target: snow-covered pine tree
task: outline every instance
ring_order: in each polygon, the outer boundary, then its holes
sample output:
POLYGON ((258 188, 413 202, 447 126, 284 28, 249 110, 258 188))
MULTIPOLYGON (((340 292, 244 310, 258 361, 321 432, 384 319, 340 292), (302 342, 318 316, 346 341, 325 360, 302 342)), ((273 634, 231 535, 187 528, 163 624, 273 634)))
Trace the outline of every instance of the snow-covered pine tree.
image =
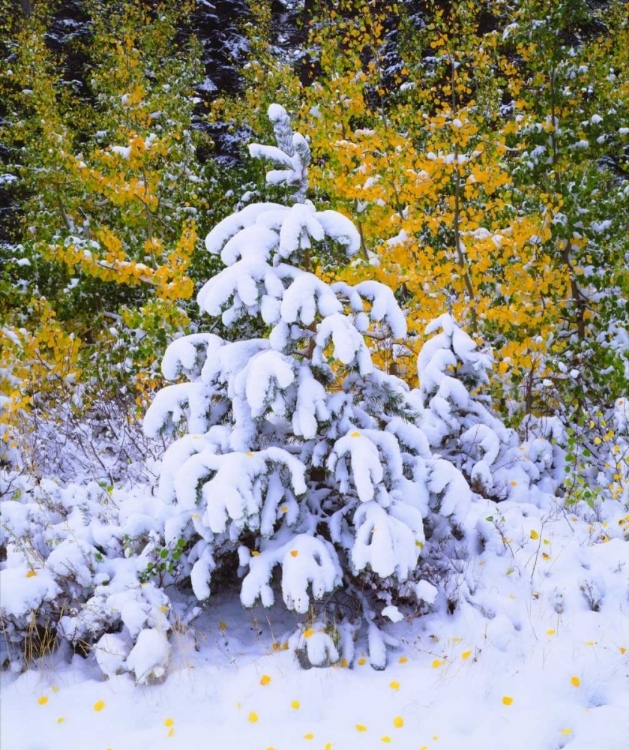
POLYGON ((310 151, 306 140, 292 130, 285 110, 276 104, 268 108, 278 146, 250 145, 250 155, 271 160, 277 168, 267 173, 267 182, 293 189, 290 206, 273 203, 252 204, 219 223, 205 239, 208 252, 219 254, 227 267, 204 285, 197 298, 201 309, 235 329, 248 318, 263 320, 269 337, 230 341, 203 332, 173 341, 161 365, 168 380, 184 375, 190 382, 167 386, 158 394, 144 419, 148 436, 186 429, 164 454, 159 487, 160 499, 177 507, 166 525, 166 544, 186 539, 185 560, 196 596, 203 601, 211 595, 213 578, 237 551, 242 576, 241 601, 247 608, 260 599, 266 607, 275 602, 274 572, 278 567, 284 605, 308 618, 290 642, 305 665, 327 665, 345 657, 351 663, 357 630, 364 626, 372 666, 382 669, 386 663, 386 618, 399 619, 398 598, 413 592, 418 599, 434 599, 435 590, 421 578, 418 562, 425 541, 424 518, 436 514, 444 521, 440 533, 447 534, 451 520, 463 521, 471 496, 466 481, 450 462, 432 456, 426 436, 417 425, 416 400, 403 381, 375 367, 367 341, 370 335, 406 336, 406 321, 389 288, 370 280, 351 286, 341 282, 329 285, 312 273, 342 248, 348 258, 359 249, 360 237, 351 220, 334 211, 319 211, 305 198, 310 151))

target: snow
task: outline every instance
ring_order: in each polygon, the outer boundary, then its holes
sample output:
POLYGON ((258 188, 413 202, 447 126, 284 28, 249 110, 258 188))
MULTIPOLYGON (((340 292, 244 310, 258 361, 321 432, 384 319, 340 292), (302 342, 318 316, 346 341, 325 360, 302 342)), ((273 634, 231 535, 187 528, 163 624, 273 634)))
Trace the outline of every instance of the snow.
POLYGON ((154 629, 144 629, 139 633, 136 644, 127 658, 127 666, 136 673, 138 684, 145 684, 154 679, 159 679, 165 675, 166 669, 171 647, 165 635, 154 629))
MULTIPOLYGON (((622 506, 608 503, 595 514, 566 512, 558 507, 548 514, 529 504, 485 502, 476 514, 479 519, 493 516, 483 533, 497 541, 465 564, 465 596, 452 616, 442 607, 410 623, 403 620, 389 626, 400 644, 389 653, 386 671, 370 669, 364 640, 355 643, 355 654, 344 669, 323 621, 302 630, 287 651, 281 647, 281 633, 291 627, 289 616, 257 607, 244 614, 236 597, 223 597, 173 640, 170 654, 159 651, 171 664, 165 683, 136 687, 131 674, 116 675, 116 653, 124 651, 124 643, 105 641, 112 659, 107 683, 95 678, 91 661, 76 656, 68 665, 52 657, 21 676, 2 674, 3 716, 0 743, 11 750, 58 747, 68 750, 99 746, 127 750, 145 746, 154 748, 201 747, 211 738, 212 746, 285 750, 296 747, 380 748, 384 736, 401 749, 460 750, 556 750, 625 750, 629 734, 629 626, 626 542, 622 533, 622 506), (301 670, 294 652, 307 647, 310 662, 335 663, 335 668, 301 670), (599 611, 592 610, 582 590, 589 581, 602 596, 599 611)), ((427 581, 417 584, 426 600, 435 593, 427 581)))
POLYGON ((45 602, 53 600, 60 592, 59 588, 50 572, 45 570, 31 571, 31 575, 19 568, 8 568, 0 571, 0 589, 2 593, 2 608, 14 614, 19 617, 36 610, 45 602))

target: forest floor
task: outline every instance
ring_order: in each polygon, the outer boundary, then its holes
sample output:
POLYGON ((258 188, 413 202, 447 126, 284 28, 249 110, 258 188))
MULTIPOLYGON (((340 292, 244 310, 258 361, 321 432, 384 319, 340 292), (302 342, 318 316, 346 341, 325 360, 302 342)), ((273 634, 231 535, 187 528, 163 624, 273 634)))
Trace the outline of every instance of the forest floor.
POLYGON ((629 518, 620 504, 611 502, 594 511, 543 511, 529 504, 482 502, 476 512, 496 527, 499 541, 466 562, 466 588, 455 614, 440 611, 390 626, 400 645, 390 651, 388 669, 376 672, 368 664, 365 645, 359 640, 352 665, 305 671, 299 668, 292 653, 272 647, 287 630, 295 629, 294 617, 281 608, 242 610, 236 596, 216 595, 187 632, 174 633, 170 673, 162 685, 136 686, 129 673, 104 681, 92 659, 58 653, 22 675, 2 674, 2 750, 137 750, 141 748, 181 750, 373 750, 389 746, 405 750, 623 750, 629 749, 629 518))

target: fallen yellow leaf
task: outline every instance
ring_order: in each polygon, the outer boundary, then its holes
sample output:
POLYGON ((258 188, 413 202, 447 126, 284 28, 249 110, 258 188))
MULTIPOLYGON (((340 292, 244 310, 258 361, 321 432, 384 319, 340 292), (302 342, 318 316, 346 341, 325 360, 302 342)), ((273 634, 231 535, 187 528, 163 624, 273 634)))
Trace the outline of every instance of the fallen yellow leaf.
POLYGON ((356 724, 356 730, 359 732, 365 732, 367 731, 367 727, 364 725, 360 724, 356 724))
POLYGON ((172 718, 168 718, 164 720, 164 725, 167 727, 171 727, 174 725, 174 721, 172 718))
POLYGON ((48 703, 49 699, 48 697, 44 695, 45 696, 40 696, 37 700, 38 704, 44 706, 42 705, 46 705, 48 703))
POLYGON ((392 681, 389 686, 394 690, 398 690, 400 687, 400 683, 396 681, 392 681))
POLYGON ((400 716, 395 716, 393 720, 393 725, 397 728, 402 728, 404 725, 404 719, 400 716))
POLYGON ((37 575, 35 571, 31 570, 29 570, 26 575, 27 578, 31 578, 36 576, 37 575))
POLYGON ((530 538, 534 540, 535 540, 539 539, 539 535, 537 531, 533 530, 531 530, 530 533, 530 538))
POLYGON ((291 550, 290 554, 291 554, 292 557, 297 557, 298 555, 298 550, 291 550))
POLYGON ((263 686, 267 685, 271 682, 271 678, 270 676, 266 674, 262 676, 260 680, 260 684, 263 686))
POLYGON ((60 724, 64 722, 65 720, 65 718, 63 717, 59 717, 57 720, 57 724, 60 724))
POLYGON ((437 668, 441 667, 444 663, 444 660, 436 659, 435 658, 431 664, 432 669, 433 668, 437 668))
POLYGON ((310 740, 314 739, 314 734, 312 733, 308 733, 304 735, 304 739, 310 740))
POLYGON ((550 629, 547 631, 547 635, 550 636, 554 636, 556 631, 554 629, 550 629))
POLYGON ((398 660, 399 663, 402 664, 406 663, 408 661, 407 657, 403 656, 401 656, 398 660))
POLYGON ((575 676, 573 676, 570 681, 571 681, 571 684, 575 687, 579 687, 580 685, 580 681, 579 677, 575 676))
POLYGON ((290 703, 291 708, 296 710, 300 708, 300 702, 296 700, 295 700, 290 703))
POLYGON ((251 711, 248 717, 248 721, 251 723, 255 723, 258 722, 258 717, 257 713, 251 711))
POLYGON ((461 654, 461 658, 464 660, 466 660, 471 656, 472 652, 471 650, 466 650, 461 654))
POLYGON ((97 712, 98 712, 102 711, 105 706, 105 702, 101 700, 99 700, 93 705, 93 709, 97 712))
POLYGON ((568 735, 572 734, 572 729, 569 728, 565 728, 561 730, 562 735, 568 735))
POLYGON ((381 739, 382 742, 386 743, 390 743, 391 741, 391 737, 387 736, 383 736, 381 739))
POLYGON ((363 665, 366 663, 366 659, 363 657, 362 657, 358 659, 357 664, 359 665, 363 665))
POLYGON ((503 696, 502 701, 503 704, 507 706, 511 705, 513 702, 513 698, 510 696, 503 696))

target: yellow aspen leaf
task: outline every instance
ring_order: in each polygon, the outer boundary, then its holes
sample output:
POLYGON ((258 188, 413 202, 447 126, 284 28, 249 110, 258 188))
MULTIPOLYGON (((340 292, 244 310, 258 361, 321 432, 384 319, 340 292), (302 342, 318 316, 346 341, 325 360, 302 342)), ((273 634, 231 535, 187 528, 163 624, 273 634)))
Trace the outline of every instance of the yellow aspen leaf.
POLYGON ((94 711, 99 712, 103 710, 105 706, 105 702, 101 700, 98 700, 93 706, 94 711))
POLYGON ((329 742, 325 744, 324 750, 332 750, 332 744, 333 743, 329 742))
POLYGON ((355 727, 357 731, 362 733, 367 731, 367 727, 364 725, 360 724, 356 724, 355 727))
POLYGON ((389 736, 385 736, 381 737, 381 742, 386 743, 390 743, 391 741, 391 737, 389 736))
POLYGON ((531 530, 530 533, 530 538, 534 540, 535 540, 539 539, 539 535, 537 531, 533 530, 531 530))
POLYGON ((280 511, 283 513, 287 513, 288 511, 288 506, 284 505, 280 507, 280 511))
POLYGON ((298 550, 291 550, 290 554, 291 554, 292 557, 297 557, 298 555, 298 550))
POLYGON ((295 710, 298 710, 300 707, 300 702, 296 700, 293 700, 290 705, 291 708, 295 710))
POLYGON ((223 632, 227 630, 227 625, 225 622, 221 621, 220 623, 219 621, 219 629, 222 633, 223 632))
POLYGON ((260 554, 260 552, 256 550, 252 550, 251 553, 252 556, 255 557, 259 556, 260 554))
POLYGON ((399 690, 400 688, 400 683, 397 681, 393 681, 388 685, 394 690, 399 690))
POLYGON ((258 722, 259 717, 258 717, 257 713, 256 713, 252 711, 252 712, 249 713, 248 720, 250 723, 254 723, 258 722))
POLYGON ((623 656, 625 654, 627 650, 626 647, 619 647, 620 652, 623 656))
POLYGON ((314 739, 314 734, 312 733, 307 733, 304 735, 304 739, 310 740, 314 739))
POLYGON ((59 692, 60 690, 59 686, 53 685, 52 684, 51 689, 55 694, 59 692))
POLYGON ((561 730, 561 734, 564 735, 568 735, 572 734, 572 729, 568 728, 565 728, 561 730))
POLYGON ((461 658, 464 660, 466 660, 471 656, 472 652, 471 650, 466 650, 461 654, 461 658))
POLYGON ((173 737, 175 733, 175 731, 174 727, 172 728, 170 728, 167 734, 167 737, 173 737))
POLYGON ((431 664, 432 669, 433 668, 438 668, 442 666, 445 662, 441 659, 434 659, 431 664))
POLYGON ((554 636, 556 632, 555 629, 550 629, 548 630, 547 631, 547 635, 550 636, 554 636))
POLYGON ((406 663, 408 661, 407 657, 403 656, 401 656, 398 660, 399 663, 402 664, 406 663))
POLYGON ((354 431, 350 433, 350 437, 355 438, 360 437, 360 432, 356 431, 354 431))
POLYGON ((271 682, 271 678, 270 676, 266 674, 262 676, 260 680, 260 684, 263 686, 267 685, 271 682))
POLYGON ((516 480, 513 480, 509 482, 512 487, 518 486, 516 485, 518 484, 516 480))
POLYGON ((313 629, 306 629, 304 632, 304 636, 305 638, 309 638, 313 636, 315 632, 313 629))
POLYGON ((570 681, 573 686, 575 687, 579 687, 580 685, 580 678, 576 676, 573 676, 570 681))
POLYGON ((503 705, 508 706, 512 705, 514 699, 510 696, 506 696, 506 695, 502 697, 502 701, 503 705))
POLYGON ((362 665, 366 664, 366 659, 363 657, 362 657, 358 659, 357 664, 362 666, 362 665))
POLYGON ((44 695, 45 696, 40 696, 37 700, 38 704, 44 706, 42 705, 46 705, 48 703, 49 699, 48 697, 44 695))
POLYGON ((65 721, 65 717, 59 717, 57 720, 57 724, 60 724, 64 722, 65 721))
POLYGON ((596 643, 595 641, 587 641, 586 640, 585 645, 589 646, 593 646, 597 644, 596 643))
POLYGON ((36 576, 37 574, 35 571, 31 570, 29 570, 26 575, 27 578, 31 578, 36 576))
POLYGON ((404 725, 404 721, 403 717, 399 716, 395 716, 397 717, 394 717, 393 722, 394 727, 398 728, 402 728, 404 725))
POLYGON ((167 727, 171 727, 174 725, 174 721, 172 718, 168 718, 164 720, 164 725, 167 727))
POLYGON ((348 663, 347 659, 343 658, 340 664, 341 668, 347 668, 348 664, 348 663))
POLYGON ((551 558, 551 556, 547 553, 543 552, 545 553, 542 553, 542 558, 545 560, 550 560, 551 558))

